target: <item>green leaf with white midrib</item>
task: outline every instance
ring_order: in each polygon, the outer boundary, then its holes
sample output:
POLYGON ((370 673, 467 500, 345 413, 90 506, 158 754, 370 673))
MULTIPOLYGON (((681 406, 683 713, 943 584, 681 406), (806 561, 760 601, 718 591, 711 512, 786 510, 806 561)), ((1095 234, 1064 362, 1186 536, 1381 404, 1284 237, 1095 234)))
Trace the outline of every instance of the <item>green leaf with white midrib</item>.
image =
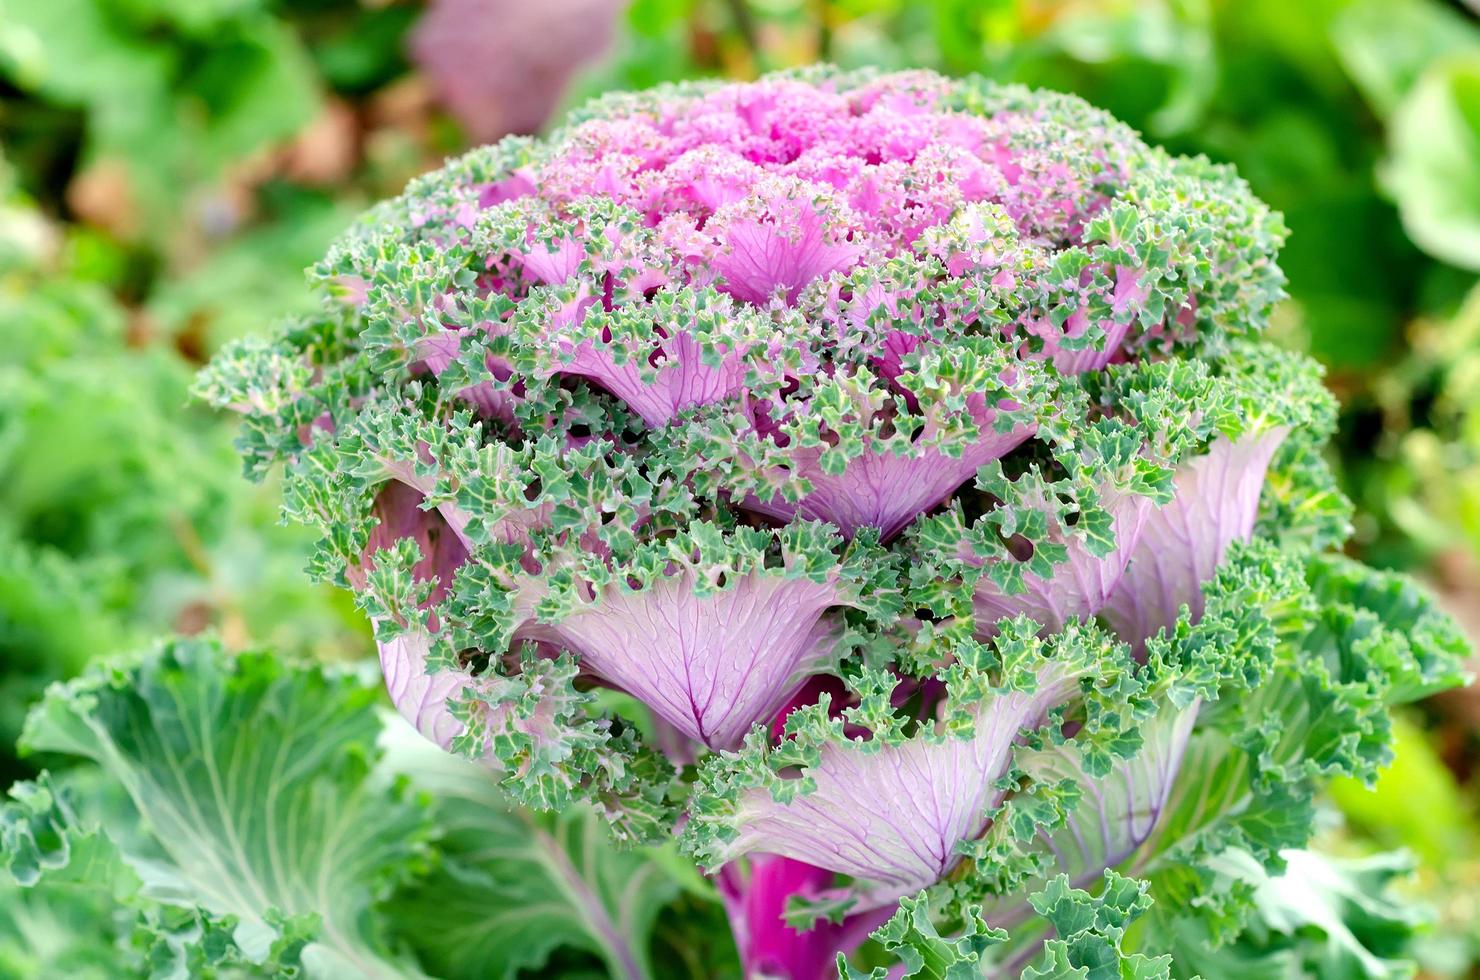
POLYGON ((150 838, 126 853, 142 879, 144 898, 236 918, 234 938, 248 958, 267 957, 283 918, 318 920, 303 958, 311 976, 401 977, 417 972, 394 963, 373 924, 372 905, 399 877, 415 871, 429 831, 426 813, 370 770, 380 723, 373 707, 379 692, 352 678, 286 667, 261 654, 229 658, 206 642, 179 642, 122 667, 102 670, 52 692, 29 720, 23 742, 29 750, 79 754, 94 760, 126 789, 150 838))
POLYGON ((265 949, 248 956, 235 939, 238 919, 189 905, 168 904, 143 897, 141 876, 101 823, 128 833, 125 824, 138 822, 121 787, 104 771, 77 767, 55 778, 44 772, 36 781, 15 784, 0 807, 0 864, 19 887, 6 890, 0 881, 0 903, 10 914, 8 923, 0 918, 0 977, 89 976, 158 980, 236 980, 247 977, 301 977, 303 948, 313 939, 314 915, 287 918, 266 913, 278 930, 265 949))

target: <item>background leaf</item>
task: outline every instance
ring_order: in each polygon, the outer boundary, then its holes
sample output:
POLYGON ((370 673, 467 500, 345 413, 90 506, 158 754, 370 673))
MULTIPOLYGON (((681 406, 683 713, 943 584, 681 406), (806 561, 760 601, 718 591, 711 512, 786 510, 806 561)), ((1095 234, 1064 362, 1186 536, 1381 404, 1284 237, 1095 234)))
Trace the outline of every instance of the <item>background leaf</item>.
POLYGON ((180 640, 121 666, 101 665, 83 678, 51 691, 29 720, 21 744, 34 751, 82 755, 96 762, 125 790, 148 837, 130 840, 117 829, 106 828, 142 881, 140 898, 233 922, 231 939, 250 962, 269 961, 300 929, 313 940, 303 951, 303 962, 314 976, 402 976, 405 971, 391 952, 373 908, 387 890, 417 870, 431 832, 425 805, 373 773, 377 689, 350 677, 288 666, 261 653, 228 657, 213 642, 180 640))
POLYGON ((387 728, 388 768, 407 773, 436 799, 439 863, 431 873, 400 891, 386 911, 432 973, 451 980, 514 976, 521 970, 545 967, 554 951, 563 948, 591 953, 612 977, 643 978, 655 975, 649 947, 658 913, 684 887, 697 888, 692 867, 684 868, 670 846, 664 848, 670 860, 655 859, 647 850, 618 850, 597 816, 581 806, 560 814, 538 814, 511 807, 483 768, 438 750, 397 719, 387 728))

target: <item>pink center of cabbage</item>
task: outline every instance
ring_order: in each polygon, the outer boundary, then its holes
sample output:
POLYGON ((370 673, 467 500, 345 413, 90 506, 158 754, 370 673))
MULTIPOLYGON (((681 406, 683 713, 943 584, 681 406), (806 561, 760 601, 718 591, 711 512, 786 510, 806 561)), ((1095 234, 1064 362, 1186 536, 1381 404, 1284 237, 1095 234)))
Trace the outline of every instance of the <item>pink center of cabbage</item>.
MULTIPOLYGON (((946 223, 966 205, 985 202, 1001 205, 1028 241, 1050 247, 1077 242, 1086 219, 1104 202, 1094 184, 1124 178, 1106 163, 1102 174, 1076 173, 1059 162, 1014 149, 1013 137, 1040 124, 1030 116, 1004 112, 990 118, 941 108, 938 80, 898 76, 846 92, 799 81, 776 81, 721 88, 704 97, 676 100, 656 111, 588 121, 569 132, 556 153, 531 172, 523 172, 482 190, 485 207, 535 194, 559 210, 585 197, 602 196, 634 209, 688 265, 691 283, 719 275, 721 288, 742 301, 762 305, 778 297, 792 305, 807 283, 879 258, 918 250, 923 232, 946 223)), ((578 255, 535 248, 522 260, 535 282, 562 282, 578 255)))

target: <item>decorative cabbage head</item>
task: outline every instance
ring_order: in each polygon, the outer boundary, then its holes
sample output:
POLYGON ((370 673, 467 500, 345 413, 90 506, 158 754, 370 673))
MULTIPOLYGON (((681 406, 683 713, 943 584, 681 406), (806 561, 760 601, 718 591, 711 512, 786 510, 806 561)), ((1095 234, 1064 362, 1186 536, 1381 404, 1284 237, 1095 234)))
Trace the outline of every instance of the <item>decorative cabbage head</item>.
POLYGON ((226 352, 201 378, 204 394, 243 413, 248 472, 284 465, 287 514, 323 530, 313 572, 353 590, 376 629, 387 687, 399 711, 437 744, 476 759, 522 804, 550 808, 590 800, 626 840, 673 836, 718 877, 750 970, 810 978, 873 933, 909 969, 1065 970, 1123 959, 1149 977, 1169 968, 1125 939, 1129 920, 1149 914, 1166 928, 1236 929, 1242 893, 1216 871, 1231 850, 1272 865, 1309 835, 1314 780, 1337 771, 1368 776, 1385 758, 1387 706, 1456 681, 1454 630, 1408 585, 1322 555, 1347 535, 1347 509, 1319 455, 1336 414, 1313 363, 1258 340, 1284 280, 1274 257, 1286 230, 1228 168, 1169 156, 1078 99, 971 80, 815 70, 742 84, 690 84, 597 100, 547 140, 510 139, 455 160, 365 216, 314 270, 323 312, 226 352))

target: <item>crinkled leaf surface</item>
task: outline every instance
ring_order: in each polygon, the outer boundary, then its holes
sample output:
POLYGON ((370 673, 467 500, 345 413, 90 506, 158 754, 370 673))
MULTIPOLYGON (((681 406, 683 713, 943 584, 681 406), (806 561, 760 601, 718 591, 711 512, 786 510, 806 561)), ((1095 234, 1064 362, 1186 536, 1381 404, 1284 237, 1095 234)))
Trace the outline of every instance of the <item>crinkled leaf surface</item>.
POLYGON ((177 923, 180 914, 224 927, 242 959, 261 964, 282 960, 282 943, 307 940, 300 958, 310 977, 399 977, 416 972, 397 961, 377 923, 372 907, 398 879, 417 869, 431 831, 426 805, 372 771, 380 722, 374 708, 379 691, 352 677, 287 666, 261 653, 229 657, 208 641, 180 641, 130 662, 101 666, 74 683, 54 688, 29 719, 22 743, 29 749, 90 757, 126 790, 144 834, 130 841, 128 827, 68 830, 90 841, 100 834, 121 841, 122 857, 138 877, 141 917, 177 923))
POLYGON ((101 665, 76 682, 53 688, 28 721, 24 742, 30 751, 85 756, 99 765, 16 786, 0 820, 0 852, 18 897, 16 925, 0 937, 40 963, 114 948, 113 976, 190 977, 235 975, 343 978, 504 977, 578 961, 625 979, 653 976, 649 941, 660 910, 683 889, 701 903, 713 899, 708 884, 667 850, 618 850, 598 815, 581 807, 557 815, 532 815, 511 806, 487 771, 423 742, 404 722, 384 711, 379 686, 357 675, 282 662, 264 654, 228 655, 210 641, 179 641, 138 657, 101 665), (77 943, 75 931, 97 933, 92 943, 77 943))
POLYGON ((1413 868, 1411 858, 1403 854, 1380 854, 1362 858, 1336 858, 1305 850, 1284 851, 1285 873, 1272 875, 1245 852, 1232 851, 1220 858, 1221 873, 1250 887, 1254 911, 1248 928, 1236 942, 1216 949, 1174 931, 1170 943, 1180 972, 1211 977, 1308 977, 1320 980, 1386 980, 1413 975, 1412 944, 1425 920, 1424 911, 1390 886, 1413 868))

